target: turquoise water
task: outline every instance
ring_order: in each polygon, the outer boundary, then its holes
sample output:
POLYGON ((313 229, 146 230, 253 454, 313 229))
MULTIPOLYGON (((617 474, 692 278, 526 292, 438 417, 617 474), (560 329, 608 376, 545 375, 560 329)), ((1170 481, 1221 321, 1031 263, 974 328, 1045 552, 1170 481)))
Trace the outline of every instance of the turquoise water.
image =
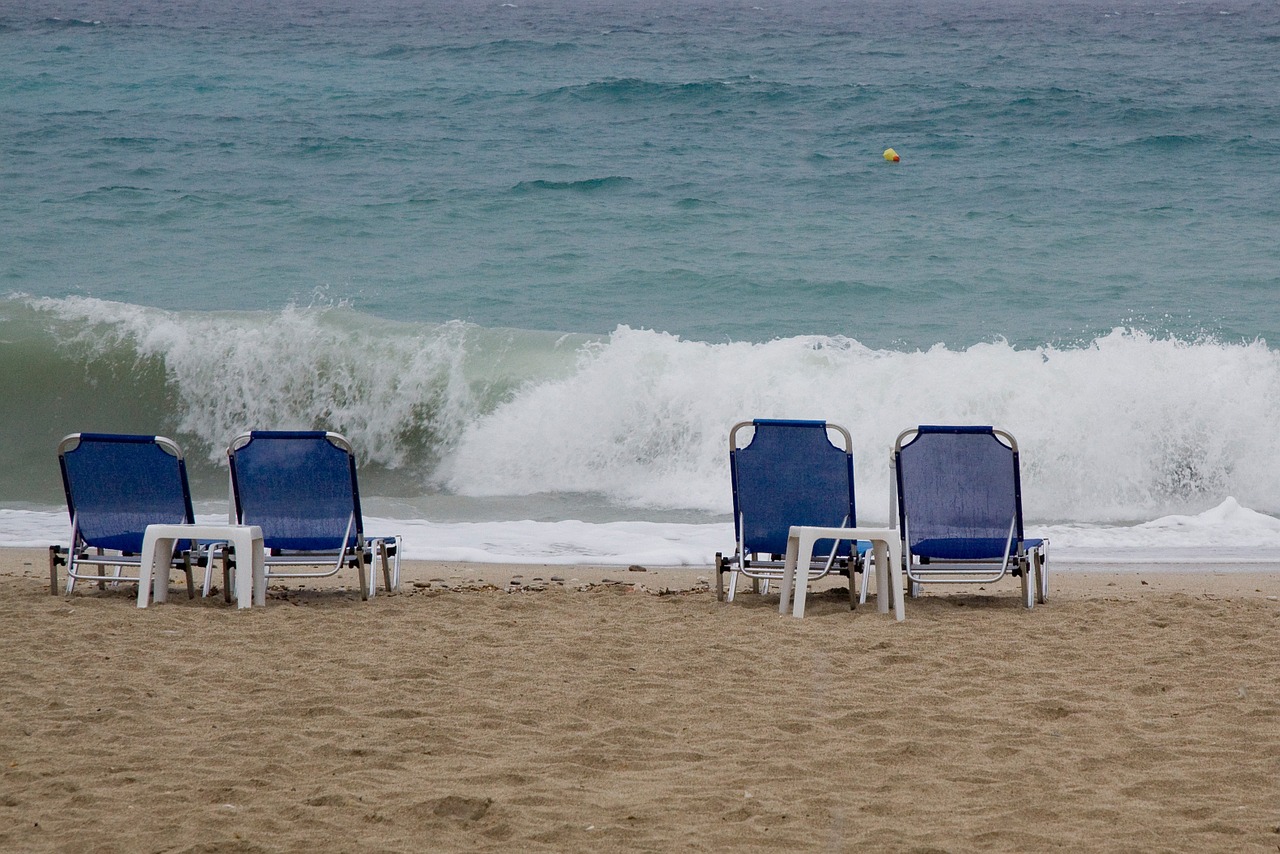
POLYGON ((226 495, 221 449, 244 428, 324 426, 349 434, 362 457, 364 485, 406 518, 723 519, 729 508, 725 440, 733 422, 754 417, 824 417, 854 430, 863 507, 885 516, 888 447, 900 429, 921 422, 976 421, 1010 428, 1025 447, 1028 512, 1059 523, 1103 524, 1202 511, 1231 497, 1263 513, 1280 513, 1280 333, 1277 189, 1280 148, 1280 8, 1261 2, 732 3, 440 2, 292 3, 281 9, 229 0, 172 4, 82 2, 50 8, 0 0, 0 390, 0 505, 47 507, 61 500, 52 447, 73 430, 164 432, 184 444, 204 500, 226 495))

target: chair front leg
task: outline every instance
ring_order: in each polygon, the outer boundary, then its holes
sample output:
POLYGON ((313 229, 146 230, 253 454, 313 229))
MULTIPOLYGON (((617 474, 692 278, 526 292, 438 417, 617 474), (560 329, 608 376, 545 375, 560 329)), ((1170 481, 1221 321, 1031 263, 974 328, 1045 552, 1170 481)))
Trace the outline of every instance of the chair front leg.
POLYGON ((359 582, 362 600, 367 601, 372 595, 366 582, 371 581, 376 585, 376 575, 367 572, 366 557, 365 552, 363 548, 357 548, 356 558, 359 577, 359 582))
POLYGON ((1032 574, 1028 560, 1025 557, 1018 560, 1020 570, 1022 590, 1024 606, 1028 609, 1033 609, 1035 602, 1037 584, 1032 574))
POLYGON ((195 597, 191 551, 185 552, 183 568, 185 573, 189 600, 193 600, 195 597))
POLYGON ((1046 604, 1048 595, 1047 564, 1045 557, 1039 549, 1032 551, 1032 558, 1036 582, 1037 592, 1037 599, 1040 604, 1046 604))
MULTIPOLYGON (((234 569, 231 548, 228 546, 223 549, 223 559, 222 564, 224 584, 223 589, 224 597, 224 601, 229 604, 233 601, 232 591, 234 576, 234 569)), ((238 561, 241 557, 237 554, 234 559, 238 561)), ((246 559, 252 559, 252 556, 246 556, 246 559)))
POLYGON ((49 546, 49 565, 50 595, 57 595, 58 591, 58 566, 66 564, 66 561, 62 558, 60 546, 49 546))
POLYGON ((866 604, 869 584, 869 576, 872 570, 871 563, 868 556, 864 556, 862 563, 863 569, 860 587, 859 604, 866 604))
POLYGON ((394 589, 390 556, 388 550, 387 540, 378 540, 378 550, 383 572, 385 587, 386 592, 390 593, 394 589))

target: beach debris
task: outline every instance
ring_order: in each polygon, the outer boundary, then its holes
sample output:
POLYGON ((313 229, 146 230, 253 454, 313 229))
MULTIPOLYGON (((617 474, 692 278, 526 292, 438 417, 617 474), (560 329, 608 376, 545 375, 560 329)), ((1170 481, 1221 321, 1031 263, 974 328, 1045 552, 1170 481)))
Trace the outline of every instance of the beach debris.
POLYGON ((891 162, 900 162, 900 157, 896 151, 892 148, 889 148, 884 151, 883 156, 886 161, 891 162))
POLYGON ((628 572, 647 572, 647 569, 643 566, 637 564, 633 564, 628 567, 628 572))

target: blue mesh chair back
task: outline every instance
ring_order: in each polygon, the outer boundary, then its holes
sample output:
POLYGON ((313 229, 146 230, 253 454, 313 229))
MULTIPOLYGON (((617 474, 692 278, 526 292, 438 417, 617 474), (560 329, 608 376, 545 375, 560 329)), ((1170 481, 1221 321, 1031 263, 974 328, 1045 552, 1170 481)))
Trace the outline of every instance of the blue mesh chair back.
POLYGON ((262 527, 265 548, 293 551, 328 551, 351 547, 363 531, 354 456, 342 437, 321 431, 253 431, 246 442, 233 447, 229 455, 237 522, 262 527))
POLYGON ((911 552, 917 557, 944 560, 999 560, 1005 556, 1012 526, 1015 552, 1023 536, 1017 452, 999 440, 992 427, 955 427, 921 426, 913 439, 899 449, 897 463, 899 512, 911 552))
MULTIPOLYGON (((753 420, 754 435, 748 445, 731 451, 731 468, 735 529, 746 553, 779 554, 786 552, 789 527, 798 525, 832 527, 856 525, 852 452, 832 445, 824 421, 768 420, 753 420)), ((814 553, 830 553, 830 541, 824 541, 814 553)), ((841 544, 838 554, 843 557, 851 553, 848 541, 841 544)))
POLYGON ((59 460, 69 512, 84 546, 140 554, 147 524, 191 524, 194 520, 185 463, 176 445, 168 439, 152 436, 82 433, 67 437, 59 448, 59 460))

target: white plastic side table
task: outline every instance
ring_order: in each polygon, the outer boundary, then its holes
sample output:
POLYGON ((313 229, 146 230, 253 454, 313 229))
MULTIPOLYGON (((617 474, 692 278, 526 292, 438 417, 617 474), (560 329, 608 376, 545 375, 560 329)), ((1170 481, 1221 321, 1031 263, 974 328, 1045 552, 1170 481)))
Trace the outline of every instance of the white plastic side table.
POLYGON ((151 598, 159 604, 168 600, 168 569, 175 542, 181 540, 208 540, 229 542, 236 549, 235 588, 238 609, 248 608, 252 605, 265 606, 266 583, 264 564, 264 546, 261 528, 257 526, 206 524, 152 524, 145 529, 141 559, 137 607, 146 608, 151 598))
POLYGON ((895 618, 899 621, 905 620, 900 531, 890 528, 792 526, 789 531, 786 559, 781 586, 780 613, 785 614, 794 589, 793 617, 803 617, 809 577, 808 571, 815 543, 820 540, 866 540, 872 543, 877 576, 877 607, 880 612, 888 613, 890 600, 894 602, 895 618))

